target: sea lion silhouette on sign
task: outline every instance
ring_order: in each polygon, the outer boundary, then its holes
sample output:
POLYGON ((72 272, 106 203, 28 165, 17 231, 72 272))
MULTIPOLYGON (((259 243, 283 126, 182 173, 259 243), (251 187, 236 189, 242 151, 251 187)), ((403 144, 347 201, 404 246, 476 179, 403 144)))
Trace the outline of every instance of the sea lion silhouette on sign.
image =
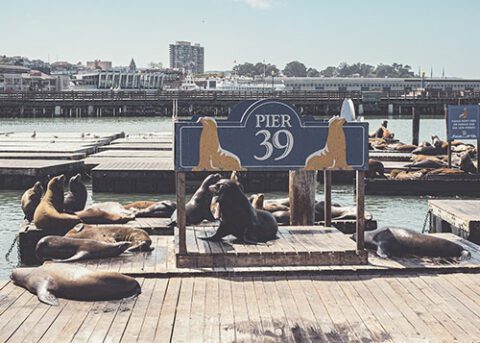
POLYGON ((324 148, 313 153, 307 157, 304 170, 313 170, 336 169, 349 170, 353 169, 348 165, 346 158, 346 143, 345 134, 343 130, 343 126, 346 121, 345 118, 339 117, 334 117, 329 120, 329 125, 327 139, 324 148))
POLYGON ((194 171, 201 171, 208 170, 213 171, 224 170, 233 171, 242 170, 240 159, 234 154, 222 148, 219 140, 216 120, 209 117, 202 117, 197 120, 202 124, 202 130, 199 142, 199 161, 197 166, 192 169, 194 171))
POLYGON ((463 113, 459 115, 459 119, 467 119, 468 117, 468 112, 467 108, 464 108, 463 113))

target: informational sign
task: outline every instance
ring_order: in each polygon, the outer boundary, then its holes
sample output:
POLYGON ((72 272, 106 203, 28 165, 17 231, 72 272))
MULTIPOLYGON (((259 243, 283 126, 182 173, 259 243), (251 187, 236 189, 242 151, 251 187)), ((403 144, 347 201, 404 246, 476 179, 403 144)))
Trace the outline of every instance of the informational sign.
POLYGON ((275 170, 368 170, 368 123, 348 122, 343 117, 335 117, 327 121, 314 120, 311 116, 300 116, 291 104, 277 100, 265 99, 258 101, 246 101, 237 105, 226 120, 215 119, 211 117, 194 116, 190 121, 175 121, 175 169, 181 171, 275 170))
POLYGON ((479 105, 448 105, 447 124, 447 136, 448 140, 461 139, 476 139, 480 137, 479 128, 479 105))

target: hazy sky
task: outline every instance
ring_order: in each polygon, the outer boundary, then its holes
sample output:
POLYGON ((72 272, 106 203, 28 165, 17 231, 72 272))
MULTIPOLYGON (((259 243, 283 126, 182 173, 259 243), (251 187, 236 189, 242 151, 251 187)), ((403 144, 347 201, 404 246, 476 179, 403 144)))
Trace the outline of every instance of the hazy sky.
POLYGON ((115 65, 127 65, 133 56, 139 67, 152 61, 161 62, 168 66, 168 45, 177 40, 186 40, 199 43, 205 47, 206 70, 218 70, 231 69, 234 61, 240 62, 265 60, 282 68, 290 60, 298 60, 318 69, 344 61, 350 63, 358 61, 371 64, 395 62, 412 65, 415 71, 420 67, 429 74, 432 66, 435 75, 439 77, 444 66, 447 76, 480 78, 480 64, 477 59, 480 54, 479 32, 480 1, 476 0, 274 0, 129 0, 84 0, 78 1, 56 0, 0 0, 0 54, 26 56, 50 61, 63 60, 74 62, 96 59, 112 60, 115 65))

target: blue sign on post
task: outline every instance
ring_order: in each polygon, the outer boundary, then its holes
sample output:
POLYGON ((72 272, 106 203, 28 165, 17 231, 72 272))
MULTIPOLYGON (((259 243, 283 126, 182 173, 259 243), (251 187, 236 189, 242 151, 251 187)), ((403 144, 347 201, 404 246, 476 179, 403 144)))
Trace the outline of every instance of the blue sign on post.
POLYGON ((479 105, 448 105, 447 122, 447 136, 448 140, 461 139, 476 139, 480 137, 479 128, 479 105))
POLYGON ((257 101, 246 101, 237 105, 226 120, 217 120, 211 117, 194 116, 190 121, 175 121, 175 168, 179 171, 194 171, 271 170, 368 170, 368 123, 346 122, 344 118, 335 117, 327 121, 314 120, 311 116, 300 116, 290 104, 282 101, 266 99, 257 101))

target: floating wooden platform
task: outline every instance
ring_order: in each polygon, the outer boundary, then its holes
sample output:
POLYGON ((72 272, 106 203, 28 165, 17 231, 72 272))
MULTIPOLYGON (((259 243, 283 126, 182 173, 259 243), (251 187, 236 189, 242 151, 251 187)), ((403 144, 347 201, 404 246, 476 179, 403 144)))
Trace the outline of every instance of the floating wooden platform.
MULTIPOLYGON (((20 226, 18 246, 18 252, 20 263, 27 265, 34 265, 39 263, 35 255, 35 248, 39 240, 44 237, 49 235, 49 233, 36 227, 34 223, 29 223, 25 221, 20 226)), ((139 228, 145 230, 151 235, 169 235, 173 236, 173 227, 167 226, 170 222, 170 218, 138 218, 123 225, 127 227, 139 228)))
POLYGON ((136 144, 128 143, 112 144, 100 147, 99 146, 99 151, 114 150, 135 150, 133 151, 140 150, 164 150, 168 151, 173 149, 173 145, 170 141, 169 143, 134 143, 136 144))
POLYGON ((139 297, 115 301, 82 302, 59 299, 59 306, 50 306, 40 303, 34 295, 8 281, 0 281, 0 342, 32 341, 65 342, 204 342, 208 343, 225 342, 475 342, 480 336, 480 278, 478 274, 457 273, 453 274, 414 274, 398 276, 381 276, 377 274, 341 276, 311 275, 287 276, 209 277, 165 278, 137 278, 143 289, 139 297))
MULTIPOLYGON (((223 240, 219 242, 204 241, 200 238, 211 235, 216 231, 216 227, 208 226, 193 226, 186 229, 187 254, 181 255, 177 250, 177 267, 252 267, 312 265, 322 265, 367 264, 367 252, 356 252, 356 243, 335 228, 315 227, 279 227, 278 239, 262 244, 257 245, 237 243, 231 240, 223 240)), ((178 240, 177 232, 174 239, 178 240)))
POLYGON ((455 234, 478 244, 480 244, 480 200, 428 200, 428 208, 432 215, 432 232, 451 232, 455 234))
POLYGON ((411 153, 397 152, 391 151, 393 152, 381 151, 369 151, 369 156, 370 158, 379 160, 384 161, 410 161, 412 155, 411 153))
POLYGON ((41 160, 80 160, 86 157, 86 153, 36 153, 28 152, 20 153, 4 152, 0 154, 0 159, 23 159, 34 160, 36 159, 41 160))
POLYGON ((48 175, 54 176, 52 175, 64 174, 68 177, 77 173, 81 173, 84 169, 84 165, 83 161, 63 160, 39 160, 17 159, 0 159, 0 189, 26 189, 31 187, 38 180, 44 181, 48 175))
MULTIPOLYGON (((130 255, 123 255, 114 258, 80 261, 74 263, 94 269, 108 271, 116 271, 136 277, 167 277, 193 275, 201 274, 205 276, 223 276, 235 273, 245 275, 259 274, 264 275, 278 275, 306 273, 325 274, 362 274, 375 272, 390 273, 429 272, 480 272, 480 246, 454 235, 450 233, 440 233, 432 235, 453 241, 465 247, 471 254, 473 258, 463 261, 456 261, 451 259, 437 258, 399 257, 385 259, 378 257, 375 253, 370 251, 367 264, 326 264, 289 266, 280 264, 281 260, 277 260, 277 264, 273 266, 268 265, 244 267, 227 265, 211 267, 178 267, 176 263, 175 241, 173 236, 151 235, 153 251, 148 252, 140 252, 130 255)), ((249 247, 255 255, 260 251, 267 254, 266 247, 262 246, 249 247)), ((229 242, 227 248, 235 250, 242 249, 243 245, 229 242)), ((325 239, 320 247, 326 251, 325 244, 330 241, 325 239)), ((341 240, 346 244, 349 235, 345 235, 341 240)), ((298 249, 305 249, 303 244, 299 242, 298 249)), ((351 241, 354 247, 355 242, 351 241)))
POLYGON ((449 176, 435 176, 414 180, 395 180, 378 178, 365 180, 365 194, 370 195, 443 195, 447 196, 464 195, 478 195, 480 192, 480 176, 474 175, 469 175, 449 176))

